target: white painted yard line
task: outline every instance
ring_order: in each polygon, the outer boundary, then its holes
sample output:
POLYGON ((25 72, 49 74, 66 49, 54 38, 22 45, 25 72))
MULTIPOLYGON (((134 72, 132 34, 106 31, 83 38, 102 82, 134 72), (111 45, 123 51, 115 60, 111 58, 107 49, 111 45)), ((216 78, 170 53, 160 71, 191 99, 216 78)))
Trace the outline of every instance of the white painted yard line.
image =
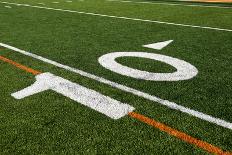
POLYGON ((40 5, 45 5, 45 3, 36 3, 40 5))
POLYGON ((11 5, 22 6, 34 8, 50 10, 57 11, 67 12, 74 13, 89 15, 96 16, 112 18, 119 19, 128 20, 144 22, 153 23, 169 25, 184 27, 189 27, 194 28, 205 29, 218 31, 231 32, 232 32, 232 29, 219 28, 215 27, 202 26, 194 25, 184 24, 168 22, 152 20, 143 19, 127 17, 119 16, 108 15, 95 13, 83 12, 72 10, 63 9, 47 7, 40 6, 36 6, 27 4, 22 4, 16 3, 4 2, 0 1, 0 3, 5 4, 11 5))
POLYGON ((3 43, 0 43, 0 47, 1 46, 14 51, 22 54, 36 59, 41 61, 55 66, 69 71, 80 75, 97 81, 106 84, 110 86, 135 95, 165 106, 171 109, 177 110, 190 115, 201 119, 218 125, 225 128, 232 129, 232 123, 226 121, 219 118, 216 118, 212 116, 190 109, 167 100, 164 100, 160 98, 141 91, 131 88, 115 82, 106 79, 102 77, 97 76, 93 74, 88 73, 84 71, 64 65, 52 60, 50 60, 41 56, 25 51, 14 47, 3 43))
POLYGON ((61 77, 57 76, 54 75, 48 72, 49 73, 42 73, 38 75, 36 75, 36 82, 35 82, 30 86, 23 89, 17 92, 10 94, 16 99, 22 99, 29 96, 43 92, 48 90, 52 90, 77 102, 82 104, 103 114, 113 119, 120 119, 120 118, 125 116, 129 113, 133 111, 135 108, 127 104, 123 103, 120 102, 93 90, 87 88, 76 83, 74 83, 61 77))
POLYGON ((5 8, 13 8, 10 6, 5 6, 5 8))
POLYGON ((232 9, 232 5, 231 7, 224 6, 208 5, 203 5, 189 4, 185 4, 169 3, 162 2, 162 3, 157 2, 153 2, 139 1, 132 1, 116 0, 107 0, 105 1, 112 2, 116 2, 129 3, 144 4, 157 5, 161 5, 176 6, 181 6, 194 7, 198 7, 209 8, 213 8, 228 9, 232 9))

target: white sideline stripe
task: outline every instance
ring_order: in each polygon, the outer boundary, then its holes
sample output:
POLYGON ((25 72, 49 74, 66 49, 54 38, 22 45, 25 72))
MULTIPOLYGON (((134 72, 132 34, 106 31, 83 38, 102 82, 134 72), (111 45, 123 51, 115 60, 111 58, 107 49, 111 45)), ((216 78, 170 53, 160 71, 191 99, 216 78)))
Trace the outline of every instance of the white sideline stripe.
POLYGON ((185 24, 176 23, 160 21, 153 20, 149 20, 136 18, 125 17, 121 16, 117 16, 101 14, 85 12, 83 12, 72 10, 63 9, 53 8, 49 7, 37 6, 26 4, 12 3, 8 2, 4 2, 0 1, 0 3, 5 4, 11 5, 22 6, 36 8, 50 10, 66 12, 82 14, 96 16, 106 17, 111 18, 121 19, 128 20, 138 21, 145 22, 161 24, 170 25, 185 27, 197 28, 204 29, 214 30, 219 31, 232 32, 232 29, 228 29, 212 27, 204 26, 193 25, 185 24))
POLYGON ((55 66, 69 71, 80 75, 97 81, 111 86, 112 87, 119 89, 126 92, 131 93, 140 97, 142 97, 151 101, 159 103, 162 105, 167 106, 168 108, 180 111, 196 117, 209 122, 216 124, 225 128, 232 129, 232 123, 226 121, 219 118, 216 118, 212 116, 185 107, 169 101, 168 100, 164 100, 160 98, 141 91, 131 88, 115 82, 106 79, 102 77, 97 76, 78 69, 67 66, 54 61, 32 53, 22 50, 6 44, 0 43, 0 47, 1 46, 14 51, 22 54, 36 59, 46 63, 51 64, 55 66))
POLYGON ((176 6, 183 6, 194 7, 198 7, 213 8, 217 8, 228 9, 232 9, 232 7, 223 6, 209 5, 202 5, 188 4, 184 4, 168 3, 163 2, 161 3, 157 2, 153 2, 139 1, 132 1, 116 0, 107 0, 105 1, 111 2, 115 2, 130 3, 145 4, 160 5, 176 6))

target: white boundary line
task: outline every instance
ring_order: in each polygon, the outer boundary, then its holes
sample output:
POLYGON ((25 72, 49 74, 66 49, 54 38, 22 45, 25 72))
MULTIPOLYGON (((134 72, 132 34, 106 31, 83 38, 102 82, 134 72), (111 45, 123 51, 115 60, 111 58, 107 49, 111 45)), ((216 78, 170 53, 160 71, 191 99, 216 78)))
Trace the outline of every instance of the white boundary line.
POLYGON ((69 71, 80 75, 97 81, 106 84, 110 86, 135 95, 160 104, 165 106, 171 109, 177 110, 190 115, 201 119, 218 125, 225 128, 232 129, 232 123, 226 121, 219 118, 216 118, 212 116, 193 110, 169 101, 168 100, 164 100, 160 98, 141 91, 131 88, 115 82, 106 79, 84 71, 64 65, 52 60, 50 60, 41 56, 25 51, 14 47, 3 43, 0 43, 0 47, 1 46, 14 51, 33 58, 41 61, 55 66, 69 71))
POLYGON ((232 29, 228 29, 212 27, 204 26, 193 25, 185 24, 176 23, 160 21, 152 20, 141 19, 137 18, 125 17, 121 16, 117 16, 101 14, 85 12, 83 12, 72 10, 63 9, 53 8, 49 7, 37 6, 26 4, 12 3, 8 2, 4 2, 0 1, 0 3, 5 4, 11 5, 22 6, 34 8, 50 10, 57 11, 67 12, 74 13, 89 15, 96 16, 112 18, 128 20, 137 21, 152 23, 162 24, 169 25, 179 26, 183 27, 187 27, 203 29, 213 30, 220 31, 228 32, 232 32, 232 29))
POLYGON ((169 3, 161 2, 163 3, 155 2, 139 1, 133 1, 117 0, 107 0, 105 1, 112 2, 116 2, 129 3, 144 4, 158 5, 162 5, 175 6, 183 6, 194 7, 198 7, 213 8, 228 9, 232 9, 232 5, 231 7, 224 6, 210 5, 204 5, 188 4, 181 4, 173 3, 169 3))

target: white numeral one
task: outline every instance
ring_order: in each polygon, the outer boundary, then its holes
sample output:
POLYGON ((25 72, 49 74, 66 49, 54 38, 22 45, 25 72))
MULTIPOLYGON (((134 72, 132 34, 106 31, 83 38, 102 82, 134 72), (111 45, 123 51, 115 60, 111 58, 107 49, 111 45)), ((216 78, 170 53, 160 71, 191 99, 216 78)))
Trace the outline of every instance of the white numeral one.
POLYGON ((187 80, 192 78, 197 75, 198 71, 194 66, 187 62, 179 59, 159 54, 150 53, 142 52, 115 52, 113 53, 105 54, 98 59, 99 63, 104 67, 112 71, 120 74, 138 79, 148 80, 155 81, 172 81, 187 80), (168 64, 176 68, 178 70, 172 73, 153 73, 136 69, 131 68, 118 63, 115 59, 121 57, 132 57, 145 58, 160 61, 168 64))
POLYGON ((75 83, 69 81, 60 77, 54 75, 50 73, 43 73, 36 76, 36 82, 32 85, 22 90, 15 93, 11 94, 14 98, 19 99, 20 99, 48 90, 52 90, 69 98, 84 105, 93 109, 113 119, 118 119, 126 115, 134 110, 134 107, 131 106, 127 104, 122 103, 107 96, 105 96, 93 90, 87 88, 75 83))

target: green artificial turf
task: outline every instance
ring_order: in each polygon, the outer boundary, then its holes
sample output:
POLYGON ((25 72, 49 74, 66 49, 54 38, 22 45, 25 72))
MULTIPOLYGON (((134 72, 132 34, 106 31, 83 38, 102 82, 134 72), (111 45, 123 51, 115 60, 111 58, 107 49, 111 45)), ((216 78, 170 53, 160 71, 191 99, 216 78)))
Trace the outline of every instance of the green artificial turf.
MULTIPOLYGON (((232 122, 231 112, 232 108, 232 32, 186 27, 120 19, 65 12, 11 5, 12 9, 4 7, 8 4, 0 4, 0 42, 5 43, 79 69, 162 98, 201 112, 232 122), (98 58, 104 54, 118 51, 138 51, 162 54, 184 60, 195 66, 199 72, 197 76, 189 80, 174 82, 162 82, 138 80, 115 73, 102 67, 98 62, 98 58), (155 50, 142 47, 142 45, 163 41, 170 40, 175 40, 163 50, 155 50)), ((16 100, 9 95, 30 85, 35 81, 35 77, 4 62, 0 61, 0 150, 1 154, 207 154, 207 152, 193 145, 189 144, 155 128, 127 116, 117 120, 113 120, 101 114, 52 91, 43 92, 21 100, 16 100)), ((232 131, 181 112, 173 110, 159 104, 108 86, 87 78, 25 56, 7 49, 2 49, 0 55, 42 72, 49 72, 97 91, 112 98, 131 105, 135 107, 135 111, 199 139, 219 147, 224 150, 232 152, 232 131)), ((51 0, 8 0, 11 2, 29 4, 38 6, 37 2, 46 4, 42 7, 48 7, 73 10, 110 15, 195 25, 232 29, 232 9, 177 6, 134 4, 128 3, 110 2, 102 0, 73 0, 72 4, 61 0, 57 0, 60 4, 53 4, 51 0)), ((124 57, 116 60, 123 65, 142 70, 156 72, 172 72, 176 69, 161 62, 135 58, 124 57)))

